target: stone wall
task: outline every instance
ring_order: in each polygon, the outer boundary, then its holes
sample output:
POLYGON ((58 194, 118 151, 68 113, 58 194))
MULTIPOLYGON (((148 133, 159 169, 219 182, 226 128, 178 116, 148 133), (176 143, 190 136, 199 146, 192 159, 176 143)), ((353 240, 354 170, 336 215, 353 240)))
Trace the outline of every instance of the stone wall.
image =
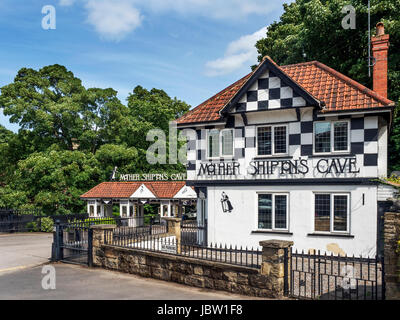
POLYGON ((104 229, 112 230, 113 226, 93 226, 93 265, 99 267, 161 280, 174 282, 195 287, 226 291, 233 293, 259 297, 280 298, 284 296, 285 283, 284 279, 285 275, 284 269, 285 263, 284 254, 285 248, 289 248, 292 244, 291 242, 274 240, 261 242, 263 249, 262 268, 256 269, 176 255, 165 254, 160 252, 152 252, 129 248, 122 248, 104 244, 104 229))
POLYGON ((398 242, 400 238, 400 213, 385 213, 384 222, 384 248, 385 270, 386 294, 386 299, 390 300, 394 299, 399 300, 400 298, 400 256, 397 250, 398 248, 398 242))

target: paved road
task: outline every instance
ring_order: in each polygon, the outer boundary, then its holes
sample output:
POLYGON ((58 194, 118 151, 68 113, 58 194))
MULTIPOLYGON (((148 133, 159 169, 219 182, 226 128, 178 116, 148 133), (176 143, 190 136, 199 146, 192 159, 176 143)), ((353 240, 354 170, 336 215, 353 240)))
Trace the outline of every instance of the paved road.
POLYGON ((51 255, 52 234, 44 233, 19 233, 17 234, 0 234, 0 275, 17 270, 40 265, 47 262, 51 255))
POLYGON ((46 300, 50 299, 61 300, 68 300, 72 299, 83 300, 111 300, 115 299, 122 300, 134 299, 147 300, 220 300, 224 299, 231 300, 250 299, 248 297, 221 292, 204 290, 167 282, 152 279, 142 278, 138 276, 120 273, 101 269, 90 269, 80 266, 57 263, 52 265, 56 271, 56 290, 43 290, 41 284, 43 275, 41 273, 42 267, 30 268, 9 273, 0 274, 0 300, 9 299, 33 299, 46 300))

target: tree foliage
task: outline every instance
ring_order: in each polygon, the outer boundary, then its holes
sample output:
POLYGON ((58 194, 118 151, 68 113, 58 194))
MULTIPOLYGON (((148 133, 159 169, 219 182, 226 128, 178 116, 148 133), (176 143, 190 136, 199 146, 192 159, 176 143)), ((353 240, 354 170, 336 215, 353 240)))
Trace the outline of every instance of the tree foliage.
MULTIPOLYGON (((345 74, 368 87, 372 87, 372 79, 368 75, 367 61, 368 53, 368 28, 367 1, 361 0, 354 0, 350 2, 346 0, 297 0, 290 4, 284 4, 284 12, 279 20, 270 25, 265 38, 257 42, 256 47, 258 51, 260 62, 263 56, 268 55, 276 62, 281 65, 317 60, 345 74), (342 8, 350 3, 356 10, 356 29, 342 29, 342 20, 346 14, 342 13, 342 8)), ((376 23, 382 21, 385 25, 386 33, 390 34, 389 67, 388 84, 389 88, 388 97, 395 102, 398 108, 400 100, 400 53, 398 49, 400 45, 400 22, 399 18, 400 6, 400 0, 371 0, 371 25, 374 33, 376 23)), ((390 137, 390 165, 392 170, 400 170, 400 117, 396 112, 393 128, 390 137)))
POLYGON ((51 65, 37 70, 24 68, 19 71, 13 82, 1 88, 0 105, 5 115, 10 116, 10 121, 19 124, 21 129, 15 134, 0 126, 0 207, 14 207, 23 208, 40 207, 48 214, 82 211, 84 203, 78 197, 97 184, 110 178, 113 168, 117 166, 120 172, 145 173, 160 170, 171 172, 185 172, 183 165, 160 165, 155 168, 149 165, 146 160, 146 151, 152 142, 146 141, 147 131, 156 128, 162 128, 168 136, 168 126, 170 122, 189 110, 190 106, 176 98, 172 99, 164 91, 156 89, 148 90, 138 86, 130 93, 126 107, 118 98, 114 89, 85 88, 77 77, 63 66, 51 65))

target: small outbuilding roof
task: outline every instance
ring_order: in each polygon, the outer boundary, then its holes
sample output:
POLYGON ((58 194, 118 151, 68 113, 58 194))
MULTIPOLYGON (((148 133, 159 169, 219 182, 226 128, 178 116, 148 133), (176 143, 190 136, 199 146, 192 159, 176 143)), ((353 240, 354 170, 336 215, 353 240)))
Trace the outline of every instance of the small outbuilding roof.
MULTIPOLYGON (((143 185, 158 199, 173 199, 186 185, 186 181, 139 181, 135 182, 103 182, 93 188, 81 196, 81 199, 108 198, 118 199, 131 198, 138 189, 143 185)), ((187 194, 191 194, 190 198, 193 198, 194 189, 191 187, 186 187, 191 191, 187 194)))

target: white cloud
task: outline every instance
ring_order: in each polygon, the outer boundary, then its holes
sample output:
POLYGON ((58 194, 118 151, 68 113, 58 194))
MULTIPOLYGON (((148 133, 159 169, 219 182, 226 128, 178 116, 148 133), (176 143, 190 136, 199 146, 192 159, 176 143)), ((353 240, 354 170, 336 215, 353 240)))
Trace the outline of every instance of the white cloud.
POLYGON ((138 10, 133 6, 132 1, 126 0, 111 1, 109 0, 89 0, 86 4, 86 8, 88 11, 88 15, 87 22, 93 25, 98 33, 105 39, 110 40, 118 41, 122 39, 133 30, 140 26, 143 18, 138 10))
POLYGON ((59 3, 60 6, 72 6, 74 4, 76 0, 60 0, 59 3))
POLYGON ((139 6, 142 6, 154 12, 166 12, 173 11, 182 14, 192 14, 201 15, 218 19, 246 17, 252 14, 263 15, 267 14, 281 7, 284 2, 288 2, 288 0, 271 0, 269 1, 263 0, 185 0, 131 0, 139 6))
POLYGON ((142 13, 146 11, 146 15, 175 13, 187 16, 201 16, 214 19, 224 19, 239 20, 253 15, 264 16, 281 8, 283 3, 288 2, 292 2, 293 0, 219 0, 59 0, 60 5, 65 6, 70 6, 76 3, 83 3, 87 10, 88 17, 87 21, 95 27, 95 29, 103 38, 113 40, 120 40, 141 25, 143 18, 142 13))
POLYGON ((229 44, 223 57, 206 63, 206 75, 211 77, 228 74, 241 68, 245 64, 253 64, 257 62, 257 50, 255 47, 256 42, 262 38, 266 36, 267 27, 265 27, 252 34, 243 36, 229 44))

